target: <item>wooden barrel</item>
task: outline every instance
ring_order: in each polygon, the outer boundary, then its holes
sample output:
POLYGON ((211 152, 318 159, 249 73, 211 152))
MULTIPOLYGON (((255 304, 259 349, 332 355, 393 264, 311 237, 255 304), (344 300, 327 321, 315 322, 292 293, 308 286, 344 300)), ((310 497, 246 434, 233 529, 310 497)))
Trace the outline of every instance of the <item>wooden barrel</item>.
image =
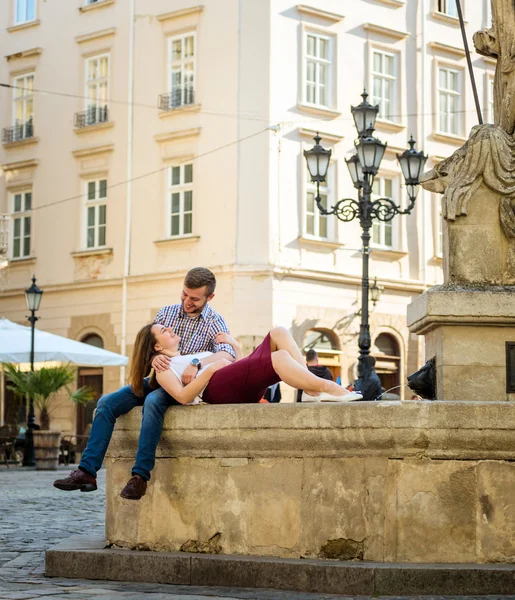
POLYGON ((58 465, 61 434, 62 433, 54 431, 48 431, 34 430, 34 445, 36 465, 36 470, 56 470, 58 465))

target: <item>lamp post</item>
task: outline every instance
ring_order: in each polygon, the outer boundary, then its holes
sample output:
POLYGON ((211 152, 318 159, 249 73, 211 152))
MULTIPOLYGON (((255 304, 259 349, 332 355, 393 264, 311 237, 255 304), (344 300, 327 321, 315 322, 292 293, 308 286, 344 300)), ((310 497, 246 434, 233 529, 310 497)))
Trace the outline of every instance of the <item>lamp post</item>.
MULTIPOLYGON (((36 279, 34 275, 32 279, 32 284, 29 289, 25 290, 26 303, 31 315, 27 318, 31 325, 31 340, 30 363, 31 371, 34 371, 34 353, 35 331, 35 323, 40 319, 34 315, 39 308, 41 301, 43 292, 36 284, 36 279)), ((30 400, 27 427, 25 438, 25 442, 23 466, 35 466, 34 445, 34 438, 33 433, 35 426, 35 420, 34 401, 31 396, 30 400)))
POLYGON ((396 204, 389 198, 372 199, 373 184, 386 150, 386 145, 373 136, 376 118, 379 111, 379 105, 372 106, 367 100, 368 95, 365 91, 362 95, 363 103, 351 109, 358 135, 355 143, 356 153, 346 161, 354 186, 358 192, 358 199, 342 199, 329 209, 323 208, 319 191, 320 184, 326 180, 332 150, 326 150, 320 145, 321 137, 317 134, 314 139, 316 144, 312 149, 304 152, 312 182, 317 184, 317 195, 315 199, 319 210, 324 215, 336 215, 340 221, 350 222, 358 218, 362 231, 362 299, 360 331, 358 340, 359 350, 358 385, 364 393, 364 400, 375 400, 366 396, 364 381, 373 370, 367 357, 370 353, 371 341, 369 322, 369 278, 370 232, 374 219, 384 222, 389 222, 397 215, 410 214, 414 207, 418 190, 419 179, 427 159, 423 152, 415 150, 415 142, 412 136, 409 142, 409 149, 397 156, 404 178, 409 200, 408 206, 404 209, 396 204))

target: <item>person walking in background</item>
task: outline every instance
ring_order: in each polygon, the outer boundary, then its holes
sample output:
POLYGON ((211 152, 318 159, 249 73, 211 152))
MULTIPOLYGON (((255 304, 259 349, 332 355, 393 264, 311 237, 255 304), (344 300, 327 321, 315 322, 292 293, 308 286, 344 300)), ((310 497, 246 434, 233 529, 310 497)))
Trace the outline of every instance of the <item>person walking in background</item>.
MULTIPOLYGON (((313 349, 309 349, 306 353, 305 359, 307 367, 310 372, 318 377, 331 381, 333 381, 333 377, 331 371, 325 366, 319 364, 319 358, 317 352, 313 349)), ((297 396, 296 401, 301 403, 303 390, 298 389, 297 392, 297 396)))

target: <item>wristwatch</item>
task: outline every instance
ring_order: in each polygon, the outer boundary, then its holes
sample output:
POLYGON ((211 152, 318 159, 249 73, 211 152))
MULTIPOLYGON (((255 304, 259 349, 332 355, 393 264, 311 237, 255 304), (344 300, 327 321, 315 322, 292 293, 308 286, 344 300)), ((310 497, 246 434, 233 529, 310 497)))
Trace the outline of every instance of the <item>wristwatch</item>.
POLYGON ((197 369, 199 372, 201 368, 201 361, 197 358, 193 358, 190 362, 190 364, 198 368, 197 369))

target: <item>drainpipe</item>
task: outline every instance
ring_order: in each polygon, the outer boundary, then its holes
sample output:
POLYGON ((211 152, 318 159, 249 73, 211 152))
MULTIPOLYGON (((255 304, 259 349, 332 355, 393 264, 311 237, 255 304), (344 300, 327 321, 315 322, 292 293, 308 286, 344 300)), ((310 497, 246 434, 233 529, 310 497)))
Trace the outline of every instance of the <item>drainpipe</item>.
MULTIPOLYGON (((128 279, 130 272, 131 233, 132 191, 133 159, 134 99, 134 57, 135 35, 135 0, 129 0, 130 4, 129 54, 128 79, 128 118, 127 129, 128 133, 127 146, 127 166, 126 215, 126 226, 125 237, 124 260, 122 284, 122 304, 121 327, 121 354, 125 355, 127 347, 127 315, 128 293, 128 279)), ((126 368, 124 365, 120 370, 120 386, 125 385, 126 368)))
MULTIPOLYGON (((426 28, 427 0, 421 0, 421 84, 421 99, 420 106, 421 114, 420 127, 421 143, 418 147, 425 147, 426 143, 426 94, 427 86, 426 77, 427 73, 426 58, 426 28)), ((421 202, 422 208, 421 212, 422 230, 422 246, 421 257, 422 261, 421 276, 423 282, 426 287, 427 283, 427 245, 426 222, 427 208, 426 204, 428 197, 426 192, 422 187, 421 202)))

